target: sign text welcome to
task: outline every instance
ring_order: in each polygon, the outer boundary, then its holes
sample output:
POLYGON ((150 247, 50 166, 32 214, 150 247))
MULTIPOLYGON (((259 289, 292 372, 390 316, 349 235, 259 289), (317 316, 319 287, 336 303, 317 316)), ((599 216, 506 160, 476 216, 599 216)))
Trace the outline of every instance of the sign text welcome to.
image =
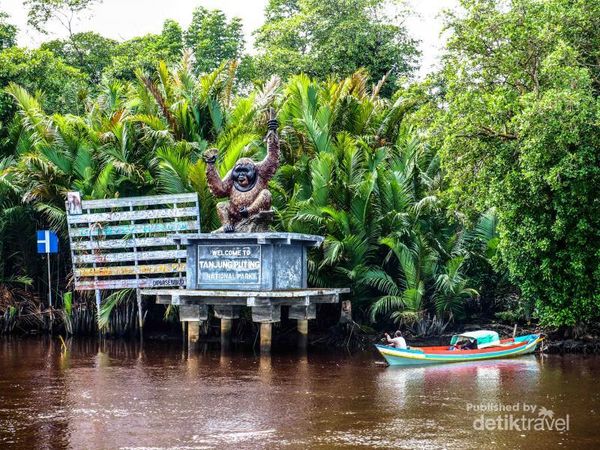
POLYGON ((261 250, 260 245, 198 245, 198 283, 222 284, 226 285, 243 283, 260 284, 261 280, 261 250))

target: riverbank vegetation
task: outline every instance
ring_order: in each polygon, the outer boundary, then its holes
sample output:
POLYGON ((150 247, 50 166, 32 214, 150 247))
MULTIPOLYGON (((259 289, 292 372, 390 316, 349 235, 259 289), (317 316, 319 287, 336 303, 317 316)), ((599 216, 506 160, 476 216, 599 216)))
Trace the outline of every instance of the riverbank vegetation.
MULTIPOLYGON (((0 16, 0 262, 0 332, 49 327, 43 260, 35 252, 34 230, 49 227, 59 232, 62 244, 56 268, 58 309, 52 314, 59 326, 70 332, 90 332, 94 326, 93 301, 72 291, 64 206, 67 191, 79 190, 84 198, 106 198, 196 191, 200 198, 204 231, 217 228, 218 222, 204 174, 203 150, 219 148, 218 168, 224 175, 240 156, 262 157, 268 108, 277 110, 282 141, 281 167, 271 183, 278 230, 325 235, 324 246, 310 256, 310 281, 312 285, 351 287, 355 320, 376 328, 396 324, 423 335, 478 320, 532 323, 584 333, 600 320, 600 198, 600 118, 598 56, 600 7, 560 0, 462 0, 460 13, 447 15, 449 36, 441 70, 418 82, 413 79, 418 48, 397 19, 381 20, 384 3, 361 0, 327 2, 270 0, 264 25, 256 34, 257 55, 245 55, 240 20, 226 18, 222 12, 197 9, 187 30, 168 20, 161 33, 119 42, 89 33, 69 33, 68 39, 46 42, 39 50, 16 47, 16 30, 7 16, 0 16)), ((135 326, 135 301, 124 291, 105 300, 102 323, 118 335, 135 326)), ((54 16, 39 16, 32 8, 32 25, 40 27, 54 16)), ((53 8, 68 7, 68 2, 50 2, 53 8)))

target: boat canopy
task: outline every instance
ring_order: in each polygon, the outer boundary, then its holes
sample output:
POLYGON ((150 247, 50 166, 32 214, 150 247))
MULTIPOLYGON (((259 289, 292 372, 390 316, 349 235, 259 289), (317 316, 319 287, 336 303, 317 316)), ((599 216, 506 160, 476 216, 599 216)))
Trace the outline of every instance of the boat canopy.
POLYGON ((498 333, 494 331, 482 330, 477 330, 479 331, 466 332, 459 334, 453 336, 451 340, 450 344, 453 345, 463 340, 476 340, 478 349, 484 348, 501 344, 500 343, 498 333))

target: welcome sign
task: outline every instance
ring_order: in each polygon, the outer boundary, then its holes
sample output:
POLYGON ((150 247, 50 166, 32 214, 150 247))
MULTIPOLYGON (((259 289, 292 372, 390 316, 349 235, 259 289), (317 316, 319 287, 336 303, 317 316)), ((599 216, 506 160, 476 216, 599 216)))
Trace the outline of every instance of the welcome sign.
POLYGON ((198 245, 198 284, 204 283, 230 285, 233 284, 260 284, 261 280, 261 249, 260 245, 198 245))

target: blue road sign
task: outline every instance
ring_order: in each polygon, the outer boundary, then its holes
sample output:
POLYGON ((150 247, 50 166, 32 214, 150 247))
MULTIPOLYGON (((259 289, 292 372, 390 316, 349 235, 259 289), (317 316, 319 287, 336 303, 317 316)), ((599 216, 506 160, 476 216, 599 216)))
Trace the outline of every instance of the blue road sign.
POLYGON ((58 253, 58 239, 57 235, 53 231, 47 230, 37 230, 37 249, 38 253, 58 253))

